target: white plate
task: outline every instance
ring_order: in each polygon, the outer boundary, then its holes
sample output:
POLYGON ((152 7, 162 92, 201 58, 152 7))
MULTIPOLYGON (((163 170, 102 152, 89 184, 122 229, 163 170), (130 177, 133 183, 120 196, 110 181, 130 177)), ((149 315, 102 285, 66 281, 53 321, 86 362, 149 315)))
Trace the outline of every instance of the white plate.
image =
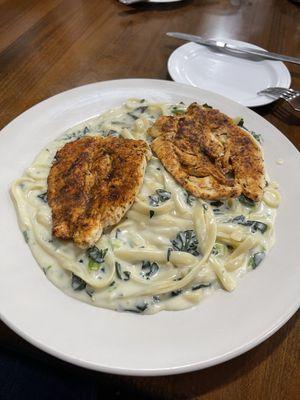
POLYGON ((150 375, 172 374, 204 368, 224 361, 243 353, 267 338, 286 322, 299 306, 300 276, 298 249, 299 243, 299 208, 300 186, 295 184, 299 180, 300 160, 296 149, 277 129, 252 111, 219 95, 188 86, 166 81, 141 79, 101 82, 77 88, 60 94, 38 104, 21 115, 4 128, 0 136, 1 203, 0 212, 1 256, 0 277, 0 314, 4 322, 21 336, 44 351, 75 364, 97 370, 121 374, 150 375), (272 177, 279 181, 283 197, 276 226, 278 242, 261 266, 241 279, 237 288, 232 294, 219 290, 194 308, 176 312, 163 312, 148 316, 116 312, 91 306, 66 296, 49 281, 38 266, 24 240, 17 224, 16 214, 8 192, 10 183, 20 176, 43 146, 70 127, 121 103, 131 97, 147 98, 151 101, 174 102, 178 101, 207 103, 234 117, 243 116, 248 127, 264 136, 267 168, 272 177), (285 160, 283 166, 276 163, 278 158, 285 160))
MULTIPOLYGON (((174 51, 169 58, 168 63, 168 68, 170 75, 174 81, 187 84, 218 93, 242 104, 249 107, 260 106, 273 102, 275 100, 269 97, 256 95, 258 92, 268 87, 278 86, 283 87, 290 87, 291 77, 287 68, 282 62, 276 61, 264 60, 258 61, 250 60, 248 56, 239 57, 205 46, 190 42, 181 46, 174 51)), ((259 49, 263 49, 249 43, 228 39, 221 39, 231 44, 259 49)))

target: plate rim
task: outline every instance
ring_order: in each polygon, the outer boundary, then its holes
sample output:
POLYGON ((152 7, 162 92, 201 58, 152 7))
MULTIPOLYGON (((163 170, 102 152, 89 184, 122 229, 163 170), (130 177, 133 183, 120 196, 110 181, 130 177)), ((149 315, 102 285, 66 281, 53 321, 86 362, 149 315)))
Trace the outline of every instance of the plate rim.
MULTIPOLYGON (((167 368, 149 369, 145 368, 133 369, 105 366, 78 359, 55 350, 43 343, 37 341, 25 333, 16 326, 4 316, 0 307, 0 315, 5 324, 27 341, 41 350, 46 352, 58 358, 76 365, 86 368, 109 373, 136 376, 155 376, 176 374, 188 372, 205 368, 227 361, 248 351, 268 338, 287 322, 298 309, 300 305, 300 298, 294 302, 286 313, 270 327, 249 342, 226 354, 222 354, 208 361, 203 361, 179 366, 171 368, 167 368)), ((37 108, 42 104, 55 100, 63 95, 68 94, 82 88, 86 88, 103 84, 120 84, 134 81, 140 83, 147 81, 153 83, 173 85, 191 90, 191 86, 184 84, 165 80, 151 79, 119 79, 92 83, 76 87, 57 94, 48 98, 26 110, 7 124, 1 131, 0 138, 1 143, 1 138, 17 119, 21 119, 23 115, 33 109, 37 108)), ((269 122, 252 110, 246 108, 249 113, 255 116, 255 118, 263 121, 273 129, 280 133, 287 142, 298 152, 297 148, 275 127, 269 122)), ((192 90, 211 94, 230 102, 243 108, 246 107, 219 94, 195 87, 192 90)))
MULTIPOLYGON (((169 56, 167 63, 168 72, 172 80, 175 82, 189 85, 190 86, 196 87, 202 90, 208 90, 202 88, 198 86, 190 85, 185 81, 178 79, 178 74, 176 73, 174 65, 175 65, 176 57, 179 56, 181 51, 189 50, 193 46, 198 44, 191 42, 187 42, 177 47, 169 56)), ((290 88, 291 82, 291 74, 288 68, 283 62, 280 61, 264 60, 273 63, 278 63, 276 64, 282 68, 282 77, 286 81, 280 85, 283 87, 290 88)), ((257 102, 251 102, 250 104, 242 103, 238 103, 246 107, 258 107, 270 104, 276 101, 278 99, 273 99, 270 97, 256 95, 257 102), (261 101, 258 100, 261 99, 261 101)), ((217 37, 213 37, 209 39, 216 40, 220 40, 225 41, 232 44, 241 45, 252 47, 257 49, 267 51, 261 47, 248 42, 243 41, 234 39, 226 38, 221 39, 217 37)), ((236 100, 229 98, 236 102, 236 100)), ((197 46, 201 46, 200 44, 197 46)))
POLYGON ((151 377, 177 375, 197 371, 219 365, 246 353, 265 341, 273 335, 293 317, 299 309, 300 305, 299 301, 282 320, 273 326, 262 335, 254 339, 245 345, 241 346, 235 350, 224 355, 220 355, 207 362, 207 361, 192 363, 186 365, 169 368, 170 367, 156 369, 154 368, 147 369, 147 368, 132 369, 119 367, 100 366, 97 364, 88 362, 88 361, 64 354, 34 339, 25 333, 12 323, 0 314, 1 319, 10 329, 36 348, 50 355, 63 361, 89 370, 117 375, 128 376, 136 376, 151 377))

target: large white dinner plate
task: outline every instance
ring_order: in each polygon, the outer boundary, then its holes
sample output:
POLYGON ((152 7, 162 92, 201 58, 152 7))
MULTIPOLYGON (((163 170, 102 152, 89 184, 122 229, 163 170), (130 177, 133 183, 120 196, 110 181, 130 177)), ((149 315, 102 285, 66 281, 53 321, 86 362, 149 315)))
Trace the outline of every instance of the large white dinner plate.
MULTIPOLYGON (((170 55, 168 62, 168 70, 173 80, 180 83, 184 83, 221 94, 246 106, 252 107, 264 105, 272 102, 275 100, 267 96, 261 96, 256 93, 268 87, 290 87, 291 77, 287 68, 282 62, 278 61, 265 60, 259 59, 255 56, 235 56, 231 53, 218 50, 205 46, 190 42, 179 47, 170 55)), ((252 44, 230 39, 218 39, 231 44, 243 47, 250 47, 265 50, 252 44)))
POLYGON ((277 129, 252 111, 230 100, 213 93, 173 82, 142 79, 109 81, 92 84, 67 91, 38 104, 21 115, 4 128, 0 136, 1 203, 0 212, 1 254, 0 277, 0 314, 4 322, 21 336, 42 350, 75 364, 97 370, 122 374, 149 375, 171 374, 204 368, 232 358, 248 350, 267 338, 284 324, 299 307, 300 272, 298 251, 299 241, 299 203, 300 193, 299 180, 300 160, 296 149, 277 129), (155 315, 146 316, 100 309, 66 296, 47 279, 35 261, 19 230, 15 210, 9 195, 10 182, 20 176, 43 146, 70 127, 120 104, 130 97, 146 98, 151 101, 176 102, 181 101, 207 103, 234 117, 242 116, 249 128, 263 135, 267 169, 273 178, 279 182, 283 198, 276 225, 277 243, 261 266, 241 279, 236 290, 232 294, 221 290, 213 294, 197 306, 184 311, 170 312, 161 312, 155 315), (276 163, 277 159, 284 159, 283 166, 276 163))

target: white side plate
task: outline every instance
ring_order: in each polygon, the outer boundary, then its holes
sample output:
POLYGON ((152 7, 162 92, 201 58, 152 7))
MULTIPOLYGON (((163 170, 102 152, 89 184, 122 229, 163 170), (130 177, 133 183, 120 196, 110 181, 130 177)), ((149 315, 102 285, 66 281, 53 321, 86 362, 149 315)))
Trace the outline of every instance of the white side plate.
POLYGON ((296 184, 299 180, 300 161, 298 151, 276 128, 252 111, 232 101, 213 93, 173 82, 142 79, 101 82, 77 88, 60 94, 38 104, 21 115, 4 128, 0 135, 0 196, 1 200, 0 215, 1 253, 0 278, 0 315, 4 322, 21 336, 39 348, 62 359, 81 366, 112 373, 139 375, 157 375, 178 373, 204 368, 230 359, 248 350, 263 341, 283 325, 299 307, 300 280, 299 257, 299 208, 300 186, 296 184), (34 259, 19 230, 15 210, 9 195, 10 183, 20 176, 43 146, 70 127, 120 104, 130 97, 146 98, 152 101, 174 102, 178 101, 208 103, 233 117, 242 116, 248 128, 263 135, 267 169, 273 179, 279 182, 283 199, 276 224, 277 242, 261 266, 241 279, 237 288, 232 294, 220 290, 192 309, 175 312, 163 312, 148 316, 117 312, 94 307, 66 296, 48 281, 34 259), (283 166, 276 163, 279 158, 284 160, 283 166))
MULTIPOLYGON (((274 101, 271 97, 257 95, 258 92, 268 87, 280 86, 281 87, 290 87, 291 77, 287 67, 280 61, 263 60, 257 61, 257 56, 234 56, 214 48, 200 45, 190 42, 179 47, 170 55, 168 62, 168 68, 170 75, 174 81, 187 84, 218 93, 244 105, 250 107, 265 105, 274 101)), ((242 47, 250 47, 265 50, 249 43, 228 39, 221 40, 242 47)))

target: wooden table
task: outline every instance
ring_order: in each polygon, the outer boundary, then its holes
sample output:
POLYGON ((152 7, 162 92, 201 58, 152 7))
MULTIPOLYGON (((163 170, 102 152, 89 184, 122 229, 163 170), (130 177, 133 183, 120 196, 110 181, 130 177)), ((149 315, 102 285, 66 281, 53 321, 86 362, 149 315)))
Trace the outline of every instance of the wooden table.
MULTIPOLYGON (((218 36, 248 41, 272 51, 300 57, 300 7, 287 0, 193 0, 171 5, 146 4, 128 7, 111 0, 0 0, 0 127, 4 126, 19 114, 40 101, 67 89, 96 81, 121 78, 150 78, 169 79, 166 65, 169 54, 181 43, 164 35, 165 31, 180 31, 209 36, 218 36)), ((106 399, 122 398, 189 399, 277 399, 300 399, 299 353, 300 323, 298 312, 289 322, 267 341, 242 356, 218 366, 201 371, 177 376, 154 378, 136 378, 97 374, 99 385, 109 390, 106 399)), ((282 131, 300 149, 300 120, 287 109, 287 117, 282 117, 282 103, 254 109, 282 131)), ((35 349, 1 323, 0 328, 0 343, 5 346, 14 346, 17 350, 64 368, 76 368, 63 363, 35 349)), ((291 64, 287 65, 292 75, 292 87, 300 91, 300 67, 291 64)))

